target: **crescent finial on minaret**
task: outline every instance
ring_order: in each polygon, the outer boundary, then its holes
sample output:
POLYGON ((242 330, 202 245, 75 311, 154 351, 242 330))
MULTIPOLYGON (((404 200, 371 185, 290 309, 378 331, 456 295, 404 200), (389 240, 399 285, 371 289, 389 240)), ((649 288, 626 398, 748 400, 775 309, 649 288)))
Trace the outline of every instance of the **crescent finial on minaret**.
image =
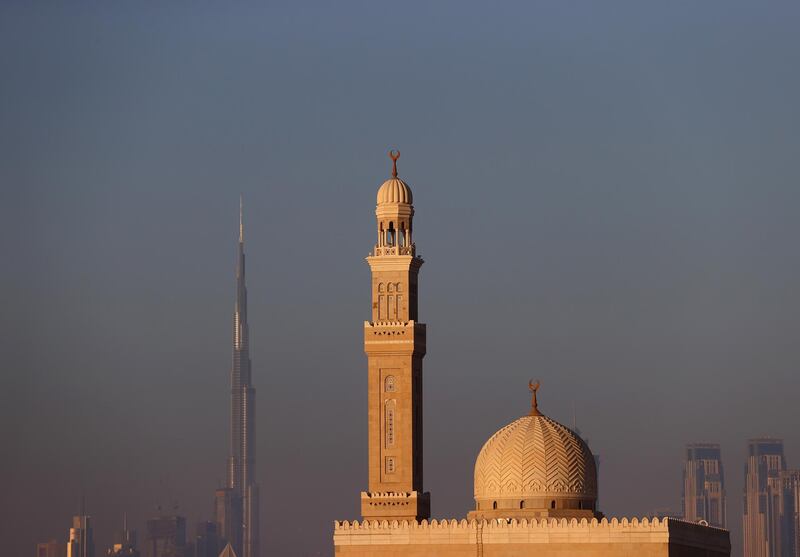
POLYGON ((390 149, 388 156, 392 159, 393 163, 392 174, 393 178, 397 178, 398 175, 397 170, 397 161, 400 157, 400 151, 398 150, 390 149))
POLYGON ((240 194, 240 211, 239 234, 239 242, 243 244, 243 197, 241 193, 240 194))
POLYGON ((538 408, 537 392, 540 387, 540 381, 538 380, 535 381, 531 379, 529 382, 529 389, 532 393, 531 406, 531 410, 529 414, 532 416, 537 416, 542 415, 538 408))

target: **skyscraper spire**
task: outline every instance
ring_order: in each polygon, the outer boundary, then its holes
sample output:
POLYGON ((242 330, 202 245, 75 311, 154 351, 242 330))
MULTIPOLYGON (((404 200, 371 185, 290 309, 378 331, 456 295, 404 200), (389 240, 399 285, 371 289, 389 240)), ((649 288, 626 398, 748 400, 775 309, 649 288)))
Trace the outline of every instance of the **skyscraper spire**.
POLYGON ((230 500, 222 506, 229 509, 231 516, 225 518, 222 533, 231 544, 237 555, 244 557, 259 557, 258 506, 259 508, 258 487, 255 480, 255 389, 252 384, 251 363, 249 352, 249 329, 247 315, 247 293, 245 277, 245 264, 242 197, 240 194, 239 219, 239 239, 237 247, 236 292, 233 319, 233 346, 231 376, 231 429, 226 496, 230 500))

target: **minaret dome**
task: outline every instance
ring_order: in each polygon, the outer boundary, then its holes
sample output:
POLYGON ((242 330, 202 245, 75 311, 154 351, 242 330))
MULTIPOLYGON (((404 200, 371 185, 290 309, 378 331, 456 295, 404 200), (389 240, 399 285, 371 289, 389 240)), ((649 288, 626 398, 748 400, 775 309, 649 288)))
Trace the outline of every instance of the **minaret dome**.
POLYGON ((389 156, 392 160, 392 177, 385 181, 378 190, 377 195, 376 215, 377 219, 377 240, 374 255, 415 255, 414 245, 412 239, 412 224, 414 212, 412 192, 408 184, 398 177, 397 170, 397 161, 400 156, 400 152, 396 150, 389 150, 389 156))
POLYGON ((377 194, 377 205, 396 204, 402 204, 409 205, 413 204, 413 198, 411 190, 407 183, 398 177, 392 177, 384 182, 380 187, 377 194))

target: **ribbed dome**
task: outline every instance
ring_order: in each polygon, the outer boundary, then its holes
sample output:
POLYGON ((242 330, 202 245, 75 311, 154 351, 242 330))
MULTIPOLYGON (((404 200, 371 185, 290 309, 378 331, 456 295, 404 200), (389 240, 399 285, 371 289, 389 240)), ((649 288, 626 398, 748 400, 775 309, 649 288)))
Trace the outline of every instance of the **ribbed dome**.
POLYGON ((577 434, 554 420, 540 414, 522 417, 496 432, 483 446, 476 461, 474 477, 474 493, 476 501, 481 500, 517 498, 522 500, 530 497, 552 499, 566 498, 597 499, 597 478, 594 458, 588 446, 577 434))
POLYGON ((413 199, 410 187, 402 180, 396 177, 393 177, 383 183, 377 193, 377 204, 396 203, 413 204, 413 199))

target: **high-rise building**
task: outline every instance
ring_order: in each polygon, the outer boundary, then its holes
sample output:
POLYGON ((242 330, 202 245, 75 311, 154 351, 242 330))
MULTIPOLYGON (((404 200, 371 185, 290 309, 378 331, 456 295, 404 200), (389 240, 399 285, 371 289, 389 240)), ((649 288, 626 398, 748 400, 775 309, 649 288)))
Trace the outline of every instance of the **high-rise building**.
POLYGON ((107 554, 110 557, 140 557, 140 552, 137 546, 137 534, 136 530, 128 530, 127 515, 123 517, 123 528, 116 535, 112 546, 108 549, 107 554))
POLYGON ((215 512, 220 534, 229 542, 239 557, 260 557, 259 524, 259 491, 255 476, 255 389, 252 383, 249 349, 249 330, 247 316, 247 295, 245 279, 245 263, 242 206, 240 197, 239 234, 236 274, 236 297, 233 318, 233 353, 231 373, 231 421, 230 444, 226 490, 218 490, 216 494, 215 512))
POLYGON ((418 321, 418 273, 423 261, 417 254, 413 238, 413 203, 411 190, 405 182, 397 177, 397 155, 392 154, 393 164, 392 178, 384 182, 377 194, 377 241, 371 255, 366 258, 372 273, 371 287, 372 301, 371 320, 364 323, 364 348, 368 358, 368 491, 361 494, 361 514, 365 520, 420 520, 429 517, 429 494, 423 491, 422 392, 422 362, 426 349, 426 326, 418 321))
POLYGON ((237 525, 241 523, 241 515, 234 516, 235 509, 232 494, 233 490, 229 488, 220 488, 215 491, 214 510, 214 517, 220 542, 223 546, 233 539, 239 530, 237 525))
POLYGON ((193 557, 218 557, 220 552, 220 547, 217 526, 216 522, 200 522, 197 526, 194 544, 194 553, 193 557))
POLYGON ((50 541, 37 544, 36 557, 64 557, 66 550, 63 542, 59 542, 55 539, 50 541))
POLYGON ((146 557, 191 557, 187 554, 186 541, 186 521, 184 517, 180 516, 162 516, 147 520, 147 527, 146 557))
POLYGON ((73 517, 73 524, 69 531, 69 537, 67 545, 67 557, 95 557, 93 531, 91 517, 84 513, 73 517))
POLYGON ((787 470, 782 473, 783 493, 783 527, 782 546, 784 555, 790 557, 800 557, 800 469, 787 470))
POLYGON ((744 557, 783 557, 781 546, 781 526, 783 511, 783 499, 782 472, 786 468, 782 440, 771 438, 750 439, 748 446, 748 455, 745 467, 745 480, 743 509, 743 533, 744 557))
POLYGON ((683 481, 683 517, 687 520, 694 521, 705 520, 712 526, 726 528, 726 495, 720 445, 709 443, 696 443, 687 445, 687 456, 684 464, 683 481))

